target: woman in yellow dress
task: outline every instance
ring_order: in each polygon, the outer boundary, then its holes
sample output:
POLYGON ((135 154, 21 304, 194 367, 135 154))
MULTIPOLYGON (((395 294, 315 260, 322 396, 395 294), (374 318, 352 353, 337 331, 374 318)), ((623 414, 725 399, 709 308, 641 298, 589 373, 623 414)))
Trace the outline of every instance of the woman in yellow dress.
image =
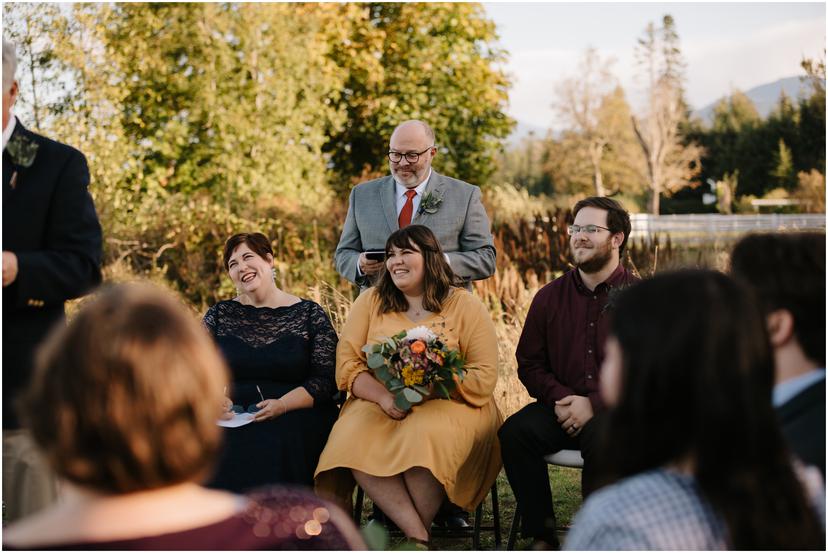
POLYGON ((331 433, 316 470, 316 490, 321 494, 338 497, 345 505, 349 505, 355 479, 370 497, 410 539, 428 542, 430 525, 444 497, 467 510, 473 510, 484 498, 502 466, 496 432, 503 421, 493 397, 497 376, 498 344, 490 314, 480 300, 465 290, 452 286, 454 275, 433 233, 425 226, 411 225, 393 233, 386 242, 386 268, 377 286, 359 295, 353 306, 338 343, 336 377, 339 389, 348 391, 348 398, 331 433), (363 347, 417 326, 424 326, 440 336, 448 348, 459 350, 465 357, 468 371, 448 400, 434 394, 427 400, 403 412, 394 405, 394 396, 369 372, 363 347))

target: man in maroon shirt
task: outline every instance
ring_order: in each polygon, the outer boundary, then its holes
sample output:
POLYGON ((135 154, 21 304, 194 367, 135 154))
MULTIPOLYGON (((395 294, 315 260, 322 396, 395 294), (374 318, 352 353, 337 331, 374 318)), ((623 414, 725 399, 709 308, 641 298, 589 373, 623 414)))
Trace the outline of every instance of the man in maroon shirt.
POLYGON ((522 516, 521 534, 551 547, 558 545, 547 465, 543 457, 563 449, 580 449, 584 462, 582 477, 582 493, 585 497, 594 487, 593 463, 595 451, 596 417, 604 408, 599 393, 599 371, 604 355, 604 344, 608 329, 607 310, 610 293, 638 279, 625 270, 620 261, 631 227, 628 214, 618 202, 604 197, 590 197, 578 202, 573 209, 574 221, 569 228, 571 254, 576 267, 539 290, 532 302, 516 352, 519 378, 536 402, 529 404, 506 420, 499 432, 504 467, 522 516))

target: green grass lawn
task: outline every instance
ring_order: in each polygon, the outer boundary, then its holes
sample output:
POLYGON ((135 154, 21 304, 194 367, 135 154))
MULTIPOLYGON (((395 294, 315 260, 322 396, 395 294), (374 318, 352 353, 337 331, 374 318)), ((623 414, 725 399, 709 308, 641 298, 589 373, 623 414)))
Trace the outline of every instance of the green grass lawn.
MULTIPOLYGON (((549 475, 552 488, 559 538, 563 542, 572 519, 581 504, 580 482, 581 470, 562 467, 549 466, 549 475)), ((504 472, 502 470, 497 479, 501 533, 502 538, 501 549, 505 548, 515 509, 515 500, 504 472)), ((432 543, 432 550, 472 550, 472 538, 455 539, 442 538, 433 538, 432 543)), ((486 550, 495 550, 494 534, 490 531, 481 533, 481 549, 486 550)), ((483 525, 492 525, 491 499, 488 495, 484 501, 483 516, 483 525)), ((531 540, 518 538, 514 549, 523 550, 530 548, 531 540)), ((387 548, 392 549, 404 548, 404 540, 392 537, 387 548)), ((362 521, 370 511, 367 500, 362 521)))

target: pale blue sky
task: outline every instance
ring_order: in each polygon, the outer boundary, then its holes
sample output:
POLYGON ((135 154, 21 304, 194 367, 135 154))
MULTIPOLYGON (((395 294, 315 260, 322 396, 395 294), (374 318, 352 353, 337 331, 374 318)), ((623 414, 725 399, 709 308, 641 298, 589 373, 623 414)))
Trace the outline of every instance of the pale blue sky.
POLYGON ((587 47, 594 46, 603 57, 613 56, 616 60, 614 71, 635 108, 640 99, 640 88, 634 79, 634 48, 648 21, 659 22, 667 12, 674 17, 687 65, 686 96, 692 107, 698 109, 729 93, 734 87, 743 90, 782 78, 802 74, 799 63, 803 57, 822 57, 825 45, 825 3, 539 3, 484 3, 485 9, 497 26, 501 44, 510 54, 506 69, 513 76, 509 113, 522 122, 541 127, 553 127, 555 116, 551 106, 556 83, 576 72, 578 59, 587 47))

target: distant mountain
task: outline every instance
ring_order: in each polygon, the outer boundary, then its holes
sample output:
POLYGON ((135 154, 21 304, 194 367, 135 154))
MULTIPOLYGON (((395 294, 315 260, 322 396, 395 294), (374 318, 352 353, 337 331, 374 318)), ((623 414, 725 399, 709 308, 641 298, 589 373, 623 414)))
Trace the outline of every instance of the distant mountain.
MULTIPOLYGON (((754 104, 760 116, 765 117, 771 112, 777 103, 782 92, 794 100, 801 94, 806 95, 810 93, 810 84, 799 77, 788 77, 752 88, 743 92, 754 104)), ((722 98, 698 110, 694 111, 693 115, 698 117, 708 124, 712 122, 714 105, 722 98)))

